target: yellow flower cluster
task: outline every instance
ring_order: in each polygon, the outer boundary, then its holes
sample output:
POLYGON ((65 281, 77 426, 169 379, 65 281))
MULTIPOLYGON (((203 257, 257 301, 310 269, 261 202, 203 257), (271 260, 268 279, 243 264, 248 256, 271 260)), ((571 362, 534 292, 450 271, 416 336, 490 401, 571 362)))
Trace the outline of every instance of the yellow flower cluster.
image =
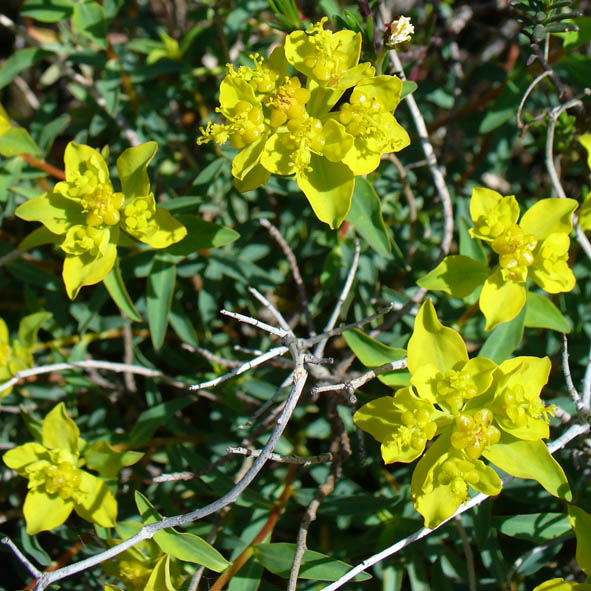
POLYGON ((242 191, 251 190, 267 182, 271 174, 294 176, 319 219, 334 228, 339 226, 349 211, 356 177, 370 173, 377 168, 383 154, 401 150, 410 143, 408 135, 395 119, 393 112, 401 99, 402 83, 396 76, 375 75, 375 68, 369 63, 360 63, 361 35, 348 30, 334 33, 324 28, 325 18, 305 31, 297 31, 288 35, 283 46, 276 48, 267 62, 259 54, 251 55, 253 66, 234 69, 231 64, 220 88, 220 106, 217 110, 226 118, 224 123, 208 123, 197 142, 202 144, 212 140, 220 144, 227 142, 240 151, 233 160, 232 172, 238 189, 242 191), (351 88, 351 96, 337 111, 333 108, 351 88), (298 75, 288 75, 291 66, 298 75), (300 79, 300 75, 305 78, 305 87, 300 79))

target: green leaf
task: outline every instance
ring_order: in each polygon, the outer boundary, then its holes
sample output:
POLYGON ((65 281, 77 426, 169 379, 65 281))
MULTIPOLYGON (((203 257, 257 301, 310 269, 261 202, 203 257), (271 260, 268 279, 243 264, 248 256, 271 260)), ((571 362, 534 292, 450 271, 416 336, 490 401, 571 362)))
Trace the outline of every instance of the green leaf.
POLYGON ((571 530, 570 524, 565 514, 561 513, 536 513, 532 514, 525 514, 508 517, 501 517, 493 519, 493 524, 503 534, 509 536, 530 541, 539 544, 552 540, 565 535, 571 530))
POLYGON ((171 306, 175 283, 176 275, 176 266, 167 260, 158 255, 154 258, 154 262, 148 278, 147 301, 147 306, 148 320, 152 342, 155 349, 159 349, 163 344, 168 323, 168 317, 171 306))
POLYGON ((13 127, 1 135, 0 136, 0 155, 7 157, 13 157, 19 154, 30 154, 36 156, 40 155, 41 151, 29 134, 27 130, 21 127, 13 127))
POLYGON ((520 344, 523 337, 524 326, 526 311, 524 307, 518 315, 513 320, 501 324, 495 328, 485 342, 478 355, 480 357, 484 357, 490 359, 499 364, 510 356, 520 344))
POLYGON ((104 285, 114 301, 122 312, 129 318, 137 323, 144 321, 137 311, 123 281, 119 266, 118 259, 115 264, 107 276, 103 280, 104 285))
POLYGON ((580 508, 573 505, 568 506, 568 514, 570 522, 575 532, 577 542, 576 557, 579 567, 589 576, 591 576, 591 516, 580 508))
POLYGON ((29 348, 34 346, 36 342, 39 329, 44 322, 52 317, 51 313, 46 311, 42 311, 24 317, 20 322, 18 332, 19 341, 24 346, 29 348))
POLYGON ((513 82, 509 81, 499 96, 487 109, 486 114, 480 124, 479 131, 480 134, 486 134, 496 129, 514 117, 523 94, 522 90, 513 82))
POLYGON ((508 474, 520 478, 536 480, 551 494, 564 500, 571 501, 572 495, 566 477, 562 468, 552 456, 542 440, 528 441, 522 440, 503 432, 499 442, 486 448, 483 453, 484 457, 508 474))
POLYGON ((559 34, 557 36, 563 38, 563 46, 565 49, 569 48, 574 49, 585 43, 591 41, 591 16, 583 16, 573 19, 572 19, 578 30, 568 32, 559 34))
POLYGON ((107 31, 107 25, 106 16, 103 7, 96 2, 89 0, 75 4, 73 15, 73 25, 79 32, 104 49, 108 48, 106 39, 107 31))
POLYGON ((544 328, 565 333, 569 333, 571 329, 569 322, 551 300, 539 294, 528 292, 527 299, 525 321, 525 326, 529 327, 544 328))
POLYGON ((174 414, 192 402, 192 400, 185 398, 180 398, 156 405, 140 414, 134 426, 129 434, 129 438, 130 446, 134 447, 146 442, 150 439, 159 427, 167 423, 174 414))
POLYGON ((235 231, 229 228, 213 223, 205 221, 196 216, 187 214, 176 215, 176 219, 186 227, 188 235, 179 242, 167 248, 164 252, 177 256, 187 256, 192 253, 213 248, 218 248, 230 243, 238 239, 240 235, 235 231))
MULTIPOLYGON (((349 347, 356 355, 363 365, 369 368, 375 368, 390 362, 403 359, 406 355, 406 351, 403 349, 390 347, 373 339, 358 329, 347 331, 343 335, 349 347)), ((408 385, 409 373, 397 371, 383 374, 378 376, 378 379, 387 385, 408 385)))
POLYGON ((24 4, 20 13, 21 17, 26 17, 35 19, 42 22, 51 23, 57 22, 68 18, 72 15, 74 4, 73 0, 27 0, 24 4))
POLYGON ((403 99, 410 94, 414 93, 416 91, 417 87, 417 83, 413 81, 404 80, 402 83, 401 100, 403 99))
POLYGON ((479 262, 467 256, 459 255, 452 255, 444 258, 442 262, 434 269, 417 281, 418 286, 431 290, 439 290, 461 299, 466 297, 475 290, 478 286, 482 285, 490 274, 490 271, 487 264, 479 262))
MULTIPOLYGON (((221 572, 230 565, 217 550, 201 538, 193 534, 178 532, 172 528, 167 530, 161 530, 154 535, 154 539, 163 552, 180 560, 199 564, 217 572, 221 572)), ((135 499, 142 521, 146 524, 156 523, 163 518, 146 497, 136 490, 135 499)))
POLYGON ((41 226, 34 230, 21 241, 18 246, 19 249, 31 249, 44 244, 59 244, 63 239, 63 237, 51 232, 44 226, 41 226))
MULTIPOLYGON (((345 563, 318 552, 307 550, 302 560, 299 578, 304 579, 314 579, 320 581, 336 581, 353 567, 345 563)), ((264 544, 255 544, 254 549, 254 556, 269 572, 288 579, 296 548, 296 544, 284 543, 268 543, 264 544)), ((358 581, 365 581, 372 577, 366 573, 361 573, 353 580, 358 581)))
POLYGON ((382 215, 380 200, 372 185, 366 180, 362 178, 357 178, 350 210, 346 218, 359 232, 367 241, 375 251, 384 256, 388 257, 391 252, 391 247, 389 238, 382 215))
POLYGON ((2 65, 0 69, 0 89, 10 84, 13 80, 20 72, 29 68, 36 63, 51 55, 51 52, 36 48, 26 48, 17 51, 8 58, 2 65))

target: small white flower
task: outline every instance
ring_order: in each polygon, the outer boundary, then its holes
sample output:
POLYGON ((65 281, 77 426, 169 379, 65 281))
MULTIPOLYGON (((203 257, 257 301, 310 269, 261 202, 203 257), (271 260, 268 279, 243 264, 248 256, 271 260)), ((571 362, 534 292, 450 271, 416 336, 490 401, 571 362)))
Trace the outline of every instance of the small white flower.
POLYGON ((414 26, 410 23, 410 18, 402 16, 398 19, 393 21, 387 25, 384 41, 386 46, 393 47, 399 44, 409 41, 414 33, 414 26))

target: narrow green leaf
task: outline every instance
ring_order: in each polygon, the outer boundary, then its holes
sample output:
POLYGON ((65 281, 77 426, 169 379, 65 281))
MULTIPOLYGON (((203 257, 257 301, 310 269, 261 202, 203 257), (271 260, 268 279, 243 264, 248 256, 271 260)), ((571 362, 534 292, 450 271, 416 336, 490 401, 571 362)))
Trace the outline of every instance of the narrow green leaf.
POLYGON ((525 321, 525 326, 529 327, 544 328, 565 333, 569 333, 571 329, 569 322, 551 300, 539 294, 528 292, 527 299, 525 321))
POLYGON ((530 541, 539 544, 552 540, 565 535, 572 529, 566 515, 562 513, 535 513, 533 514, 524 514, 507 517, 498 517, 493 519, 493 524, 499 531, 505 535, 530 541))
POLYGON ((479 262, 467 256, 459 255, 446 256, 441 263, 434 269, 417 281, 418 285, 427 289, 443 291, 455 297, 462 299, 466 297, 473 292, 476 288, 484 283, 490 274, 490 271, 487 264, 479 262))
MULTIPOLYGON (((221 572, 230 565, 218 551, 201 538, 193 534, 178 532, 172 528, 168 530, 161 530, 154 535, 154 539, 163 552, 182 561, 190 562, 202 565, 216 572, 221 572)), ((159 522, 163 518, 146 497, 136 490, 135 495, 136 506, 144 523, 149 524, 159 522)))
MULTIPOLYGON (((390 362, 401 360, 407 355, 404 349, 390 347, 368 336, 358 329, 347 331, 343 335, 348 345, 358 358, 362 364, 369 368, 375 368, 390 362)), ((378 376, 378 379, 387 385, 407 385, 409 378, 408 372, 395 371, 383 374, 378 376)))
POLYGON ((175 283, 176 275, 176 266, 167 260, 156 255, 148 280, 147 301, 147 306, 148 320, 152 342, 155 349, 159 349, 163 344, 168 323, 168 317, 171 306, 175 283))
POLYGON ((0 89, 11 83, 12 81, 20 72, 29 68, 34 64, 51 55, 51 52, 37 48, 26 48, 17 51, 8 58, 2 65, 0 69, 0 89))
POLYGON ((346 218, 359 232, 376 252, 384 256, 389 256, 391 252, 391 247, 389 237, 383 220, 380 199, 370 183, 362 178, 357 177, 350 210, 346 218))
POLYGON ((497 99, 487 108, 486 113, 480 125, 479 134, 486 134, 496 129, 506 122, 515 117, 515 114, 519 105, 523 91, 513 82, 509 81, 497 99))
POLYGON ((18 246, 19 249, 29 249, 46 244, 58 244, 63 240, 63 236, 60 236, 51 232, 44 226, 41 226, 34 230, 21 241, 18 246))
POLYGON ((24 4, 20 13, 21 17, 26 17, 35 19, 42 22, 51 23, 57 22, 68 18, 72 15, 74 4, 73 0, 27 0, 24 4))
MULTIPOLYGON (((351 569, 351 566, 341 561, 336 560, 324 554, 307 549, 302 560, 299 578, 304 579, 314 579, 320 581, 335 581, 351 569)), ((284 543, 268 543, 254 545, 255 558, 270 572, 284 578, 288 578, 296 548, 296 544, 284 543)), ((353 580, 358 581, 365 581, 372 577, 366 573, 361 573, 353 580)))
POLYGON ((117 260, 114 266, 107 276, 103 280, 104 285, 112 298, 122 312, 129 318, 135 322, 141 322, 144 321, 137 311, 123 281, 119 266, 119 261, 117 260))
POLYGON ((498 364, 507 359, 520 344, 523 336, 525 317, 526 311, 524 307, 518 315, 513 320, 501 324, 495 328, 485 342, 478 355, 480 357, 485 357, 492 360, 498 364))
POLYGON ((176 219, 182 223, 187 229, 187 235, 184 239, 177 243, 168 247, 164 252, 177 256, 187 256, 192 253, 211 248, 218 248, 234 241, 239 238, 240 235, 232 229, 213 223, 205 221, 196 216, 185 214, 176 215, 176 219))
POLYGON ((73 15, 73 25, 79 32, 104 49, 107 49, 106 33, 107 35, 107 25, 106 16, 103 7, 96 2, 89 0, 75 4, 73 15))
POLYGON ((189 398, 179 398, 154 406, 140 414, 134 426, 129 434, 129 441, 131 447, 137 446, 149 440, 159 427, 167 423, 174 414, 192 402, 189 398))

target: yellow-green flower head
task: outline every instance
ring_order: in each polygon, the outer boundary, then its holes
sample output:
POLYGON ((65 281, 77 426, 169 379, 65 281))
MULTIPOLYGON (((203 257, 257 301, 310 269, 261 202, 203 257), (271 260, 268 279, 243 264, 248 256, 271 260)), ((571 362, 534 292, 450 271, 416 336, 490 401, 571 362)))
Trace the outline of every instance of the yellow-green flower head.
POLYGON ((551 364, 548 358, 519 357, 504 362, 499 366, 487 358, 469 359, 464 341, 458 333, 440 323, 431 302, 427 300, 418 312, 407 350, 407 363, 411 376, 410 387, 399 391, 393 398, 385 397, 374 400, 361 407, 354 415, 354 422, 381 443, 381 453, 385 462, 410 462, 422 455, 413 473, 411 489, 415 506, 424 517, 426 526, 433 527, 454 513, 461 503, 467 499, 469 487, 487 494, 498 494, 502 484, 495 472, 480 460, 482 456, 508 473, 519 477, 535 479, 554 495, 566 498, 570 494, 564 473, 542 442, 542 438, 548 437, 548 415, 552 413, 552 407, 546 408, 540 398, 541 389, 548 379, 551 364), (424 455, 426 441, 438 437, 424 455))
POLYGON ((454 329, 443 326, 439 321, 430 299, 426 301, 417 315, 413 332, 408 344, 408 367, 411 374, 411 383, 416 389, 420 397, 437 405, 444 411, 453 416, 459 415, 465 408, 467 403, 486 393, 493 382, 493 376, 496 366, 494 362, 485 358, 477 358, 469 359, 465 344, 461 336, 454 329))
POLYGON ((307 31, 296 31, 288 35, 285 42, 285 54, 288 62, 297 70, 322 87, 345 89, 354 85, 361 79, 372 75, 374 71, 373 67, 368 63, 359 64, 362 39, 361 34, 348 30, 336 32, 324 29, 324 25, 328 19, 324 17, 321 21, 310 26, 307 31))
POLYGON ((402 82, 398 77, 384 75, 363 80, 356 85, 351 95, 350 102, 344 104, 336 117, 354 139, 351 149, 346 154, 342 161, 357 175, 368 174, 378 168, 382 154, 399 151, 410 144, 410 139, 407 133, 396 120, 392 113, 400 101, 402 82))
POLYGON ((471 235, 489 243, 498 257, 499 264, 485 282, 479 300, 480 307, 486 319, 486 330, 491 330, 500 323, 508 321, 517 316, 525 303, 526 297, 525 280, 530 278, 548 293, 558 293, 572 290, 575 284, 575 277, 568 265, 569 234, 572 228, 572 214, 578 203, 572 199, 543 199, 527 210, 518 224, 520 209, 514 196, 503 197, 497 192, 484 188, 474 188, 470 204, 470 213, 475 226, 470 231, 471 235))
POLYGON ((81 457, 81 447, 84 442, 80 439, 78 427, 66 414, 64 404, 60 402, 44 419, 42 425, 42 443, 31 442, 17 447, 6 452, 3 457, 4 463, 29 481, 28 490, 23 509, 28 535, 34 535, 40 532, 53 529, 64 523, 74 509, 83 519, 104 527, 113 527, 116 521, 117 503, 104 481, 82 469, 85 460, 81 457))
POLYGON ((354 415, 354 421, 357 426, 370 434, 381 443, 381 455, 386 464, 397 462, 412 462, 422 454, 428 441, 435 436, 437 429, 436 419, 442 414, 429 401, 423 400, 416 395, 410 387, 400 390, 392 397, 381 397, 370 402, 360 408, 354 415))
POLYGON ((53 191, 31 199, 18 207, 15 213, 24 220, 40 222, 54 235, 50 240, 58 244, 66 254, 63 271, 64 281, 69 298, 74 299, 82 286, 98 283, 109 273, 115 262, 121 229, 140 241, 154 248, 163 248, 181 240, 186 234, 186 228, 164 209, 156 208, 146 169, 157 149, 156 142, 150 142, 125 150, 116 162, 121 184, 121 191, 114 190, 105 160, 99 152, 88 146, 70 142, 64 151, 66 181, 58 182, 53 191), (138 208, 145 208, 142 214, 138 214, 138 208))
POLYGON ((261 157, 261 163, 266 170, 273 174, 286 175, 294 174, 299 187, 305 194, 318 218, 333 228, 338 227, 349 211, 354 185, 354 175, 350 168, 342 163, 343 157, 352 146, 353 137, 345 131, 345 127, 334 119, 329 119, 324 123, 319 119, 308 116, 302 119, 293 119, 270 136, 266 142, 261 157))
POLYGON ((288 64, 286 60, 283 46, 279 46, 274 49, 267 62, 258 52, 249 56, 253 63, 253 67, 240 66, 236 71, 231 63, 227 65, 227 78, 241 79, 249 84, 258 100, 273 92, 287 74, 288 64))
POLYGON ((469 489, 473 489, 488 495, 496 495, 502 490, 502 484, 498 474, 481 460, 472 458, 452 446, 448 435, 444 434, 437 439, 417 464, 411 480, 411 494, 416 509, 424 518, 426 527, 433 528, 452 515, 460 505, 469 499, 469 489))

